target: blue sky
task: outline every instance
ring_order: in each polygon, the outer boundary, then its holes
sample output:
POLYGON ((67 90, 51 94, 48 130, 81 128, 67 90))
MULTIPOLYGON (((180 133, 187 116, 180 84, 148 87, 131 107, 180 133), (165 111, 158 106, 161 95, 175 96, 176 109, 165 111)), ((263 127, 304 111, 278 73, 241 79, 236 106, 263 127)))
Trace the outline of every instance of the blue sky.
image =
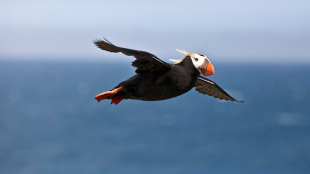
POLYGON ((182 57, 175 49, 180 49, 189 52, 195 52, 206 55, 211 60, 220 62, 285 63, 310 63, 310 0, 261 0, 257 1, 233 0, 205 1, 199 0, 175 1, 161 0, 148 2, 143 0, 123 1, 88 1, 58 0, 35 1, 1 0, 0 5, 0 59, 25 59, 86 60, 121 60, 128 59, 128 57, 105 52, 100 50, 93 45, 93 39, 105 37, 116 45, 150 52, 165 60, 182 57))

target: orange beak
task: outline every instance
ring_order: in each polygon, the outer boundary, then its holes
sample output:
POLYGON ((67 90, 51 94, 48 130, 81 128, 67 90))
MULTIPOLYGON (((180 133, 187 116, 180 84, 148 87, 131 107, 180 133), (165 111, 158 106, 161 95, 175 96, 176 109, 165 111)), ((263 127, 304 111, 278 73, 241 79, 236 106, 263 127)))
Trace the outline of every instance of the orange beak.
POLYGON ((207 76, 214 75, 214 68, 212 64, 206 61, 204 61, 204 62, 200 67, 199 65, 199 69, 204 76, 207 76))

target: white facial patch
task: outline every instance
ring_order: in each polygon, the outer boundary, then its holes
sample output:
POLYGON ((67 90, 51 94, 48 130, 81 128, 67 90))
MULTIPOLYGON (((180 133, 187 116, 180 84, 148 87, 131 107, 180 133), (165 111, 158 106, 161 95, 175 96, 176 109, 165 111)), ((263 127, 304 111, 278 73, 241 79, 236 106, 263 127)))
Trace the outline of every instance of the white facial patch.
POLYGON ((190 56, 194 66, 200 71, 200 70, 197 68, 203 64, 206 57, 205 56, 201 56, 201 55, 195 53, 191 53, 190 56))

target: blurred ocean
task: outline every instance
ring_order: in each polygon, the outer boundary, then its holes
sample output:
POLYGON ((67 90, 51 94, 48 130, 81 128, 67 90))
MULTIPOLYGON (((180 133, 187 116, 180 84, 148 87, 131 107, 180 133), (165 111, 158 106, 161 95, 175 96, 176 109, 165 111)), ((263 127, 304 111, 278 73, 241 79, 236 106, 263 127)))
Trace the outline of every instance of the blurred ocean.
POLYGON ((124 100, 116 106, 107 101, 97 103, 93 96, 111 89, 134 74, 134 68, 129 64, 96 62, 0 61, 0 174, 77 174, 81 173, 106 174, 173 174, 204 173, 220 174, 224 173, 235 174, 285 174, 310 173, 310 67, 305 65, 257 65, 253 64, 243 65, 214 64, 216 75, 208 77, 238 100, 245 100, 243 104, 222 101, 199 93, 193 90, 179 97, 163 101, 152 102, 124 100))

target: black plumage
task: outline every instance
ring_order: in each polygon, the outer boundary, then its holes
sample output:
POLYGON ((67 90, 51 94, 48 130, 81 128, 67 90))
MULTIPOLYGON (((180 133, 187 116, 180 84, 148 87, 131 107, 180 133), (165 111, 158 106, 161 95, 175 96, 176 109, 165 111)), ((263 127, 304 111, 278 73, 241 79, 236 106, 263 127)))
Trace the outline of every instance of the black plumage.
POLYGON ((94 42, 96 46, 103 50, 116 53, 120 52, 128 56, 132 56, 137 59, 131 65, 137 68, 135 71, 137 74, 116 86, 113 90, 100 94, 94 98, 99 101, 105 99, 112 99, 112 103, 118 104, 123 99, 132 99, 148 101, 153 101, 169 99, 183 94, 195 87, 198 92, 212 96, 216 98, 233 101, 237 101, 215 83, 208 79, 201 76, 199 70, 194 65, 189 55, 186 56, 180 63, 172 64, 167 63, 161 60, 154 55, 148 52, 118 47, 112 44, 112 43, 105 39, 106 40, 95 40, 94 42))

